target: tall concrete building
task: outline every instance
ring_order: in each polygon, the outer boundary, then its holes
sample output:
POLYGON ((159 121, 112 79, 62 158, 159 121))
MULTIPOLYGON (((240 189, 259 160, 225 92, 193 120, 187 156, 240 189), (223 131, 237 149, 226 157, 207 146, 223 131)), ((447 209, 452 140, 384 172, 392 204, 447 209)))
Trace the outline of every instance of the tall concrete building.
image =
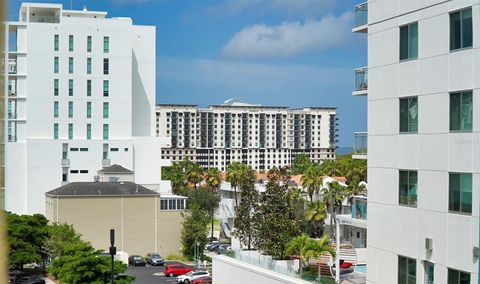
POLYGON ((373 0, 356 7, 357 20, 354 32, 366 33, 368 40, 368 68, 357 69, 357 84, 354 95, 368 95, 368 237, 367 242, 368 252, 367 283, 423 283, 478 284, 480 161, 480 65, 478 61, 480 57, 480 5, 479 1, 441 0, 416 1, 394 0, 373 0), (366 78, 368 70, 368 85, 366 78))
POLYGON ((335 108, 328 108, 310 107, 298 109, 290 109, 286 107, 253 105, 240 102, 236 100, 229 100, 223 105, 213 105, 205 109, 199 108, 195 105, 169 105, 165 104, 157 105, 156 112, 156 118, 157 136, 170 138, 170 147, 162 149, 162 158, 177 162, 186 157, 205 168, 216 167, 223 172, 230 163, 237 161, 249 165, 255 170, 268 170, 273 167, 290 166, 294 158, 300 154, 307 154, 311 160, 318 163, 323 160, 335 158, 337 137, 337 120, 335 108))
POLYGON ((5 208, 16 213, 44 213, 44 193, 69 182, 92 181, 98 169, 108 165, 118 164, 135 171, 134 182, 151 188, 160 183, 160 166, 165 163, 161 159, 160 152, 162 140, 155 137, 155 27, 134 25, 131 18, 107 18, 107 12, 80 10, 66 10, 57 4, 22 3, 17 21, 5 23, 4 70, 5 90, 8 94, 5 100, 7 112, 5 137, 6 141, 5 154, 6 161, 5 208))

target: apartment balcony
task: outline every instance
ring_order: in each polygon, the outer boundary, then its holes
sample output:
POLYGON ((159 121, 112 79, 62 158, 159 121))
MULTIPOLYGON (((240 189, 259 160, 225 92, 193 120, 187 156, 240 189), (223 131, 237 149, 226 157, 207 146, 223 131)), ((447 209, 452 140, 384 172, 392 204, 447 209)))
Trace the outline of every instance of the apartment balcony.
POLYGON ((366 132, 358 132, 354 133, 355 142, 354 149, 354 153, 352 157, 354 159, 366 159, 367 157, 367 151, 368 133, 366 132))
POLYGON ((70 159, 62 159, 61 162, 62 167, 70 167, 70 159))
POLYGON ((355 69, 355 89, 352 93, 353 96, 366 96, 368 92, 368 68, 366 67, 361 67, 363 68, 359 68, 355 69))
POLYGON ((9 59, 8 62, 8 74, 12 75, 17 74, 17 63, 16 59, 9 59))
POLYGON ((368 32, 368 4, 369 3, 365 2, 355 6, 355 26, 352 30, 352 32, 360 33, 364 33, 368 32))
POLYGON ((364 196, 354 196, 352 206, 351 217, 354 219, 367 220, 367 198, 364 196))

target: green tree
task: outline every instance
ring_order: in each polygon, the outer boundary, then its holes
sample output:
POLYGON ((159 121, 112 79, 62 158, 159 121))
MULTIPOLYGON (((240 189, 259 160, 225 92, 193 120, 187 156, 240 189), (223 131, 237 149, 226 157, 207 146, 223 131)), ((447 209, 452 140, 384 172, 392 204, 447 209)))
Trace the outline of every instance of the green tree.
POLYGON ((322 189, 322 200, 325 204, 330 214, 330 233, 332 238, 334 231, 335 225, 333 216, 335 211, 342 206, 342 202, 346 197, 346 191, 345 187, 341 185, 336 181, 333 181, 329 183, 328 182, 327 186, 322 189))
POLYGON ((255 239, 255 244, 257 248, 274 257, 284 259, 285 257, 286 244, 295 236, 299 234, 299 226, 300 220, 298 220, 293 208, 289 206, 290 198, 288 184, 290 177, 285 169, 280 169, 272 168, 268 174, 268 180, 265 192, 260 195, 260 202, 254 215, 255 222, 257 225, 257 229, 255 239))
POLYGON ((203 179, 203 169, 198 164, 191 162, 186 165, 188 165, 185 169, 185 176, 189 184, 189 185, 193 185, 194 189, 197 189, 197 184, 199 184, 203 179))
POLYGON ((294 255, 299 257, 300 259, 299 273, 301 274, 303 268, 307 266, 310 259, 313 258, 317 258, 324 253, 328 253, 335 257, 335 249, 331 246, 330 242, 326 236, 324 236, 318 240, 311 239, 308 235, 304 234, 299 235, 288 242, 286 250, 287 255, 294 255))
POLYGON ((309 167, 308 167, 304 173, 301 178, 303 186, 306 188, 311 201, 313 201, 313 194, 318 193, 323 185, 323 181, 322 172, 321 168, 318 165, 314 164, 309 167))
POLYGON ((236 216, 235 221, 234 219, 235 233, 234 231, 235 236, 239 238, 242 243, 247 245, 248 250, 250 250, 255 233, 256 227, 254 220, 254 214, 255 210, 258 200, 258 193, 255 188, 256 178, 256 174, 254 170, 248 168, 241 172, 239 179, 239 186, 242 192, 240 205, 237 207, 236 216))
POLYGON ((321 201, 317 200, 308 204, 308 209, 305 213, 305 219, 310 222, 315 230, 315 237, 320 237, 323 233, 322 227, 327 216, 326 215, 326 208, 325 204, 321 201))
POLYGON ((310 159, 306 154, 301 154, 296 156, 292 163, 292 173, 293 175, 304 174, 307 169, 313 164, 310 159))
POLYGON ((227 181, 230 182, 231 186, 234 190, 235 200, 235 205, 238 206, 237 189, 240 177, 242 172, 245 168, 246 167, 244 164, 237 162, 233 162, 227 167, 226 178, 227 181))
MULTIPOLYGON (((211 168, 206 171, 205 176, 205 182, 212 192, 217 193, 220 187, 221 181, 221 175, 220 171, 216 168, 211 168)), ((210 212, 211 220, 211 238, 213 241, 214 221, 214 210, 213 208, 210 212)), ((217 206, 218 208, 218 204, 217 202, 217 206)))
POLYGON ((38 263, 46 259, 46 254, 43 245, 48 235, 48 221, 44 216, 39 214, 29 215, 18 215, 13 213, 7 212, 7 239, 9 247, 9 262, 11 266, 15 266, 19 269, 23 269, 23 265, 29 263, 38 263))
POLYGON ((354 196, 359 195, 364 195, 366 192, 366 188, 365 184, 361 184, 359 178, 355 177, 353 180, 347 183, 346 192, 345 191, 349 205, 352 205, 354 196))
POLYGON ((59 224, 55 223, 48 226, 48 237, 45 242, 45 250, 50 258, 56 258, 66 254, 65 253, 66 249, 73 243, 81 241, 81 236, 74 229, 72 225, 64 224, 59 224))
POLYGON ((184 220, 182 223, 183 226, 181 234, 182 250, 183 255, 189 259, 193 259, 195 255, 195 250, 198 243, 200 253, 203 255, 203 249, 207 242, 207 236, 208 230, 207 226, 209 222, 209 216, 208 211, 203 210, 198 204, 192 204, 188 210, 183 213, 184 220))
MULTIPOLYGON (((61 256, 53 260, 48 270, 54 277, 65 283, 70 283, 74 284, 79 283, 94 283, 99 284, 110 278, 111 265, 111 261, 109 257, 98 257, 99 251, 97 251, 87 242, 79 240, 72 243, 64 247, 64 254, 61 256)), ((127 265, 119 261, 114 261, 114 274, 117 275, 126 271, 127 265)), ((127 277, 126 279, 116 280, 116 283, 123 284, 132 283, 135 278, 133 277, 127 277)))

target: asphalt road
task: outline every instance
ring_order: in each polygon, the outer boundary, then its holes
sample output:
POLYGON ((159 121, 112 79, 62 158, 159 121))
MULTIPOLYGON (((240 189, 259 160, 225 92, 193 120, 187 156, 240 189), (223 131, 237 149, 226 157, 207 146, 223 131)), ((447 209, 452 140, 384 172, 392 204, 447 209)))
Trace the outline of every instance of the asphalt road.
MULTIPOLYGON (((152 266, 148 264, 145 266, 129 266, 125 274, 131 275, 136 277, 135 284, 148 284, 152 283, 167 284, 171 284, 176 283, 176 277, 168 277, 164 276, 163 272, 166 266, 152 266)), ((173 261, 166 261, 166 264, 181 264, 181 263, 173 261)))

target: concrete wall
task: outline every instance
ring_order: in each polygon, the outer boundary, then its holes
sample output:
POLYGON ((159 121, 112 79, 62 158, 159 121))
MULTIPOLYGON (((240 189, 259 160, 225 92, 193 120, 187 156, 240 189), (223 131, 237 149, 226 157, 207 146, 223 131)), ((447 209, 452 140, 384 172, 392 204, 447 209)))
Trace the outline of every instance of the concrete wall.
POLYGON ((305 281, 265 269, 222 255, 213 256, 212 276, 213 274, 213 283, 220 284, 226 283, 233 284, 256 283, 268 284, 293 283, 305 284, 310 283, 305 281))

